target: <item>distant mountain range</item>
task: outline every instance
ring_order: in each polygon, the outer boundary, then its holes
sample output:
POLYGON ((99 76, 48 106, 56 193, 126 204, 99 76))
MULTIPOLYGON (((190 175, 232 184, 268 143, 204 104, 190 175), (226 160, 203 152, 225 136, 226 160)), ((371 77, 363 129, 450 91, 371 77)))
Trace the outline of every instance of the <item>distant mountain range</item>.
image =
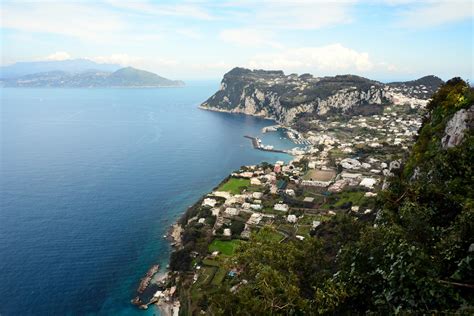
POLYGON ((0 79, 10 79, 22 77, 22 76, 40 73, 56 71, 61 71, 71 73, 80 73, 94 71, 113 72, 121 68, 121 65, 113 64, 97 63, 87 59, 70 59, 72 60, 52 61, 19 62, 11 65, 0 67, 0 79))
POLYGON ((1 85, 7 87, 52 87, 75 88, 114 87, 175 87, 184 86, 184 81, 175 80, 171 80, 150 72, 130 67, 115 69, 118 66, 109 64, 99 64, 85 60, 76 60, 78 63, 49 64, 39 65, 38 63, 35 69, 48 69, 51 67, 66 66, 59 70, 54 70, 24 75, 19 77, 3 79, 0 80, 1 85), (94 69, 84 70, 85 68, 91 66, 104 69, 94 69), (65 68, 70 71, 64 71, 65 68), (111 71, 106 69, 114 69, 111 71))
POLYGON ((341 75, 333 77, 314 77, 310 74, 296 75, 297 74, 286 75, 281 71, 252 70, 243 68, 234 68, 223 76, 220 89, 199 107, 216 111, 248 114, 273 119, 285 124, 291 124, 299 118, 312 119, 337 113, 344 114, 359 114, 363 111, 380 111, 383 105, 396 104, 411 104, 415 106, 422 106, 426 104, 428 99, 438 88, 443 82, 440 78, 433 76, 427 76, 414 81, 390 83, 386 84, 373 80, 354 75, 341 75))

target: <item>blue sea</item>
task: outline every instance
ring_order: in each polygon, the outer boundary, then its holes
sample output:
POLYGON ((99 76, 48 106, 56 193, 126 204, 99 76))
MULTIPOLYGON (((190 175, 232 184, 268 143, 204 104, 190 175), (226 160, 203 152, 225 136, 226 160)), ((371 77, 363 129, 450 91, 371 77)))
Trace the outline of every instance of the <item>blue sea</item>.
POLYGON ((0 89, 1 116, 0 153, 0 315, 158 315, 158 310, 139 311, 129 303, 140 279, 153 263, 167 264, 170 248, 163 236, 174 221, 203 194, 211 190, 228 174, 242 165, 265 161, 290 160, 291 156, 254 150, 244 135, 261 136, 264 143, 283 149, 295 146, 278 132, 261 135, 261 128, 275 123, 258 118, 199 110, 197 106, 218 89, 219 82, 193 82, 182 88, 139 89, 0 89))

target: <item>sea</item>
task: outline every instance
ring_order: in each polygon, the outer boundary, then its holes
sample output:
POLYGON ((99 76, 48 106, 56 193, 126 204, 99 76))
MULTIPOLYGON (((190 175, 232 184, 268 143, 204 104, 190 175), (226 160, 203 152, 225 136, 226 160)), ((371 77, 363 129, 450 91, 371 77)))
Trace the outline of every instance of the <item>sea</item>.
POLYGON ((139 282, 150 266, 157 263, 166 268, 171 245, 162 237, 186 209, 233 171, 244 165, 293 159, 289 155, 255 150, 246 135, 261 137, 265 145, 273 145, 280 150, 296 147, 282 132, 262 133, 260 129, 276 123, 261 118, 201 110, 197 107, 218 89, 219 81, 190 82, 183 88, 132 89, 48 89, 4 88, 0 90, 0 315, 159 315, 158 309, 140 311, 130 304, 139 282))

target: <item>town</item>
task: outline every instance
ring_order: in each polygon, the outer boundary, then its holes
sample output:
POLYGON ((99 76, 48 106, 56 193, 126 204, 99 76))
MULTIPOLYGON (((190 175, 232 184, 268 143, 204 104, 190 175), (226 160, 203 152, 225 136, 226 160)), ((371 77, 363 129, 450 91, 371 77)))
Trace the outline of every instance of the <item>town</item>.
MULTIPOLYGON (((172 271, 192 271, 185 280, 174 279, 175 273, 171 271, 151 300, 171 312, 179 310, 179 303, 175 296, 177 282, 187 282, 187 286, 181 287, 190 291, 187 295, 197 302, 217 285, 229 281, 236 290, 240 284, 234 281, 239 272, 228 268, 228 263, 238 246, 250 238, 252 234, 264 227, 273 227, 271 238, 280 242, 290 239, 303 240, 315 234, 323 223, 341 211, 361 219, 375 216, 375 205, 378 192, 387 185, 387 180, 400 166, 400 162, 409 149, 421 125, 422 109, 408 105, 385 106, 382 113, 363 116, 336 116, 305 122, 311 126, 305 130, 297 130, 289 126, 277 125, 264 128, 263 133, 281 132, 294 142, 296 147, 285 152, 293 156, 291 160, 242 167, 234 172, 217 187, 192 206, 170 233, 175 251, 170 263, 172 271), (188 262, 183 258, 187 255, 193 259, 188 262)), ((256 149, 274 151, 273 147, 262 144, 260 139, 250 137, 256 149)))

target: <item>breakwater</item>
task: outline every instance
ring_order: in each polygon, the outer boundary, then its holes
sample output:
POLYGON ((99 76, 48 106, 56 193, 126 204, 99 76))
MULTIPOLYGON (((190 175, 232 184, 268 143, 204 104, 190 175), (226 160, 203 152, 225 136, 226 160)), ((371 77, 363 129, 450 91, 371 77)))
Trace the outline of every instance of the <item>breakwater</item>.
POLYGON ((273 146, 266 146, 262 145, 261 140, 258 138, 246 135, 243 137, 250 139, 252 142, 253 147, 256 149, 264 151, 280 153, 288 153, 288 151, 284 150, 274 149, 273 146))

